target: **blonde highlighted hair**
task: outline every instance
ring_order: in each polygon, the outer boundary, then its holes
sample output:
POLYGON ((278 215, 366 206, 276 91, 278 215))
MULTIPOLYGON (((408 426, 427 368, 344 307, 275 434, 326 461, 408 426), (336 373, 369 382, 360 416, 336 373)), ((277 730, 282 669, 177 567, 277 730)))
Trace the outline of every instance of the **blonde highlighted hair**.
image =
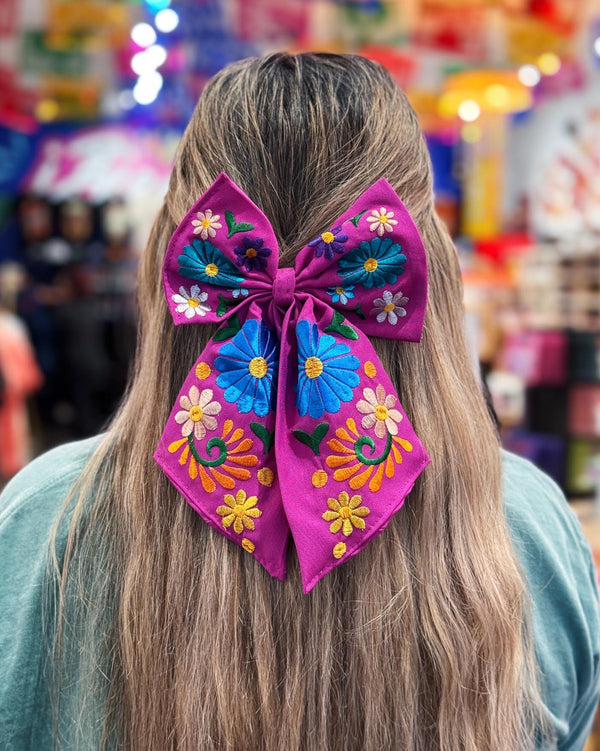
POLYGON ((469 358, 463 333, 462 290, 456 250, 433 209, 431 167, 416 115, 383 67, 358 56, 276 54, 230 65, 209 81, 182 139, 167 194, 141 261, 139 283, 140 335, 132 381, 120 411, 85 470, 69 509, 67 551, 57 550, 52 604, 57 602, 54 652, 57 735, 76 732, 80 747, 105 746, 148 751, 215 749, 333 749, 402 749, 408 751, 521 751, 531 747, 540 718, 525 585, 504 518, 499 444, 469 358), (270 218, 286 266, 309 240, 328 228, 368 186, 384 175, 400 195, 420 230, 428 256, 429 298, 421 344, 373 340, 408 415, 432 460, 388 528, 362 552, 327 575, 308 596, 303 595, 294 549, 289 550, 287 581, 273 580, 254 559, 203 523, 161 472, 151 457, 182 382, 213 331, 210 326, 173 326, 163 297, 161 267, 168 239, 193 202, 224 170, 270 218))

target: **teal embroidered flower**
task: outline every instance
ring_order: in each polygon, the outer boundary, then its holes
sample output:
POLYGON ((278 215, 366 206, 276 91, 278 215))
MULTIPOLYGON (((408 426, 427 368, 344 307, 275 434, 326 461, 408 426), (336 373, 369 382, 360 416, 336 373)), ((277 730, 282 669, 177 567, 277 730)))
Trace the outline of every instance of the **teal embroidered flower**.
POLYGON ((341 402, 350 402, 353 397, 353 390, 359 383, 358 368, 360 363, 357 357, 350 354, 350 347, 345 344, 336 342, 335 338, 327 334, 319 336, 317 324, 302 320, 297 323, 296 331, 298 346, 298 383, 296 387, 296 404, 300 417, 308 414, 313 418, 320 418, 324 412, 336 413, 340 410, 341 402))
POLYGON ((198 280, 209 284, 227 288, 238 288, 243 280, 235 266, 222 252, 209 241, 195 240, 192 244, 184 247, 183 252, 177 259, 180 266, 178 270, 181 275, 188 278, 198 280))
POLYGON ((265 416, 272 409, 277 384, 279 351, 278 344, 271 330, 261 321, 249 319, 243 325, 240 331, 228 342, 221 347, 218 355, 214 362, 215 367, 220 373, 217 378, 217 385, 224 389, 224 397, 227 402, 236 404, 240 412, 244 414, 253 411, 258 416, 265 416))
POLYGON ((358 248, 353 249, 338 260, 338 272, 340 276, 345 277, 345 284, 361 284, 366 288, 380 288, 388 284, 394 284, 399 276, 404 272, 406 257, 402 252, 401 246, 390 238, 382 239, 378 237, 370 241, 363 241, 358 248))

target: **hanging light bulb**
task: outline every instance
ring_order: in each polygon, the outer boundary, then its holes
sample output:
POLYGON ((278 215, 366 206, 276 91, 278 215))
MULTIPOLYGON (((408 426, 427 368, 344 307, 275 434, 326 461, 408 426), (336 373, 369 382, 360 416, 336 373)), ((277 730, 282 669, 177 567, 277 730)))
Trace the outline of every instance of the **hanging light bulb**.
POLYGON ((155 21, 156 28, 161 32, 168 33, 172 32, 179 24, 179 15, 172 8, 166 8, 161 10, 156 14, 155 21))

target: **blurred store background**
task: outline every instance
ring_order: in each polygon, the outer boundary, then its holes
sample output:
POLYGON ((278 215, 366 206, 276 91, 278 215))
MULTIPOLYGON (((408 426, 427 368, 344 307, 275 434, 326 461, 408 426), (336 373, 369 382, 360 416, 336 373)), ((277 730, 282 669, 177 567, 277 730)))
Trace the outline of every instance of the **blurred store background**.
POLYGON ((475 356, 488 383, 506 446, 532 459, 560 483, 571 498, 600 496, 600 0, 119 0, 0 0, 0 478, 10 476, 31 456, 57 443, 99 431, 120 400, 135 344, 136 264, 164 192, 177 142, 207 79, 231 60, 280 49, 358 52, 383 62, 407 91, 425 129, 434 166, 437 207, 459 245, 464 272, 467 319, 475 356))

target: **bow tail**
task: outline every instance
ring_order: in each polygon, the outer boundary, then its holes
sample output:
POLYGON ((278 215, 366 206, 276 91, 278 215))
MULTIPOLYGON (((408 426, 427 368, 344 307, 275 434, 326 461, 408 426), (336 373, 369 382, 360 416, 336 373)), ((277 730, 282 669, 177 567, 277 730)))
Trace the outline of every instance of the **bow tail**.
POLYGON ((400 404, 395 389, 367 337, 345 321, 341 315, 313 300, 306 301, 297 320, 290 324, 289 314, 283 324, 281 360, 292 368, 297 361, 297 372, 287 373, 287 386, 280 390, 277 413, 276 448, 279 479, 286 514, 297 551, 305 594, 333 568, 359 552, 384 529, 401 506, 429 459, 400 404))
POLYGON ((286 571, 286 552, 289 536, 289 526, 282 506, 273 445, 275 423, 274 404, 277 387, 278 345, 272 332, 257 318, 248 318, 243 325, 230 320, 223 324, 199 358, 185 380, 167 422, 154 457, 173 484, 208 524, 256 558, 272 576, 284 579, 286 571))

